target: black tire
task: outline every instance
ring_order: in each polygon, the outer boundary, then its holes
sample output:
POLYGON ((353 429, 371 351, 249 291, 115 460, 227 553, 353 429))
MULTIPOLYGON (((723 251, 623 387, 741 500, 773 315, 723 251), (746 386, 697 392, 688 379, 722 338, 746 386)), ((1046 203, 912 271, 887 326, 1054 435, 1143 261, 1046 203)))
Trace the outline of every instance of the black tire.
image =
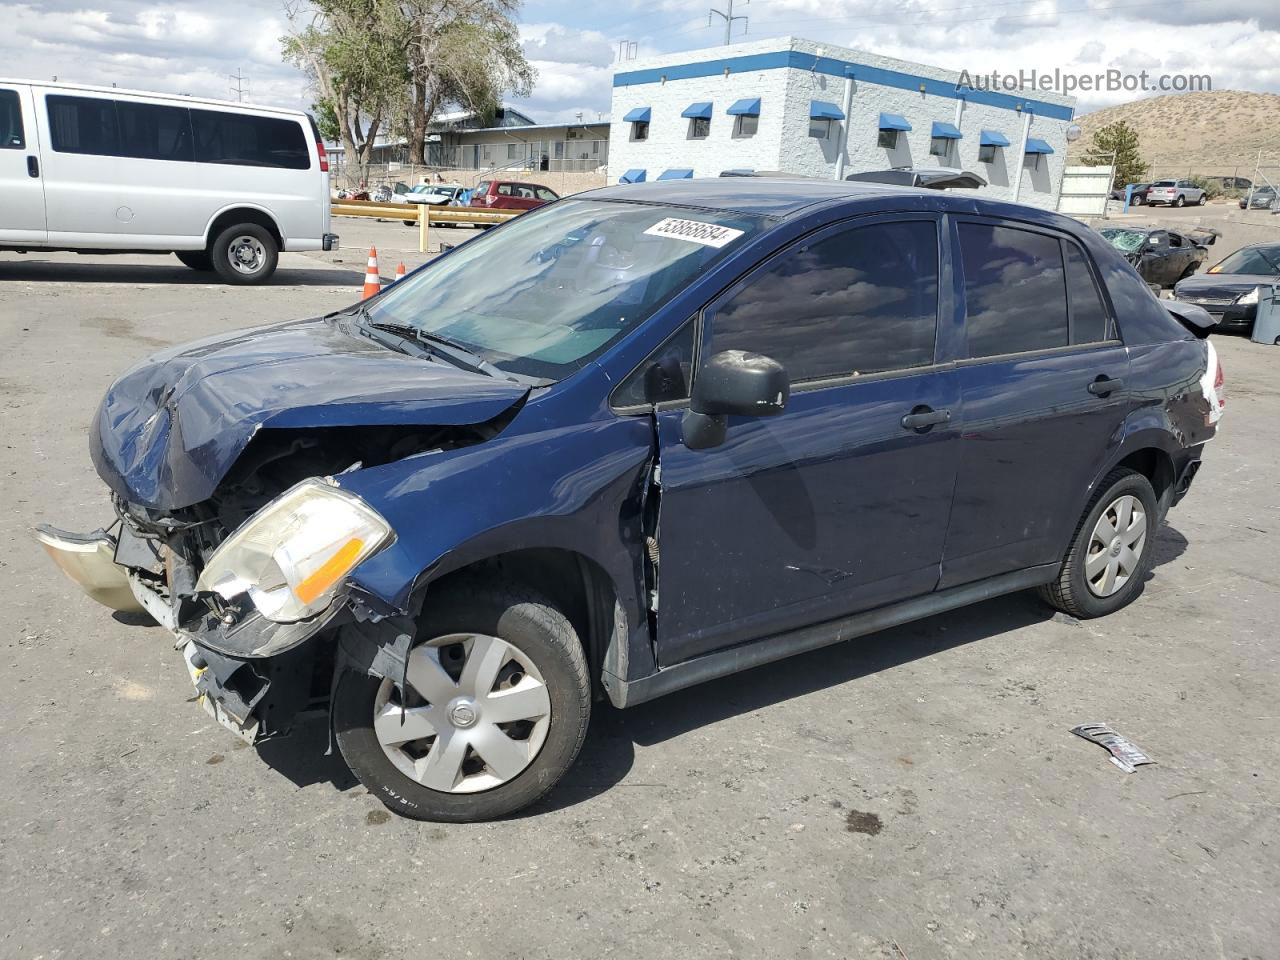
POLYGON ((1039 588, 1040 595, 1050 606, 1079 619, 1089 619, 1107 615, 1125 607, 1137 597, 1151 568, 1154 549, 1154 537, 1160 521, 1159 507, 1153 487, 1145 476, 1131 469, 1117 468, 1109 473, 1098 486, 1076 529, 1057 579, 1039 588), (1093 532, 1103 512, 1120 497, 1127 494, 1137 498, 1142 504, 1146 525, 1146 539, 1137 568, 1119 590, 1109 596, 1101 597, 1093 592, 1086 581, 1085 564, 1093 532))
POLYGON ((413 819, 455 822, 482 821, 502 817, 528 806, 552 788, 573 763, 585 738, 591 708, 591 686, 582 645, 568 618, 537 592, 519 584, 504 581, 472 580, 443 587, 424 607, 415 644, 455 633, 482 634, 499 638, 517 647, 541 672, 550 700, 550 723, 542 748, 525 769, 501 785, 473 793, 452 793, 431 789, 405 775, 388 757, 373 729, 375 702, 383 680, 350 670, 338 678, 332 706, 334 731, 341 754, 360 781, 392 811, 413 819))
POLYGON ((174 255, 186 266, 194 270, 202 272, 208 272, 213 270, 212 260, 208 251, 179 251, 174 255))
POLYGON ((1179 208, 1183 207, 1185 203, 1185 199, 1184 195, 1178 194, 1172 203, 1172 206, 1179 208))
POLYGON ((258 224, 248 223, 232 225, 219 232, 211 246, 210 253, 214 269, 225 282, 240 285, 260 283, 268 279, 275 271, 278 261, 279 248, 276 240, 269 230, 258 224), (237 255, 241 248, 248 246, 254 255, 251 265, 244 265, 237 255), (243 268, 239 268, 233 263, 233 259, 242 263, 243 268))
POLYGON ((1131 197, 1131 206, 1139 206, 1143 205, 1144 201, 1143 197, 1139 195, 1131 197))

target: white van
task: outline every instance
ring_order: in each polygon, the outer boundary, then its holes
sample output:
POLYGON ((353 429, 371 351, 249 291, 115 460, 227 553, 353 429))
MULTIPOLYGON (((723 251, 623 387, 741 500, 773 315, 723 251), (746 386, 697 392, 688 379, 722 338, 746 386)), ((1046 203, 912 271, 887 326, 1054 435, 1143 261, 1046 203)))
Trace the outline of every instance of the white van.
POLYGON ((279 251, 335 250, 338 238, 330 233, 329 162, 312 120, 302 111, 109 88, 0 79, 0 250, 71 250, 81 252, 174 252, 183 263, 197 270, 212 270, 230 283, 256 283, 274 272, 279 251))

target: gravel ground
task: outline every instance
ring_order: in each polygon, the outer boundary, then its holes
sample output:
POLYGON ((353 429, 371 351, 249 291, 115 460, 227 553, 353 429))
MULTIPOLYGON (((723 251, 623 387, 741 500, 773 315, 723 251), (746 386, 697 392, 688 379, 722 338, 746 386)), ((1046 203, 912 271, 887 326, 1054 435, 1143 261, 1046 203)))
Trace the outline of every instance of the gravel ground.
POLYGON ((1228 413, 1195 486, 1157 539, 1158 565, 1138 602, 1107 620, 1080 623, 1054 616, 1030 595, 1015 595, 751 671, 621 713, 601 704, 579 765, 548 799, 516 820, 443 827, 393 818, 324 750, 324 728, 311 727, 294 740, 247 749, 204 715, 164 632, 110 617, 55 571, 28 534, 41 519, 84 530, 109 519, 104 490, 87 460, 86 427, 105 386, 140 356, 158 347, 225 330, 334 309, 355 297, 367 238, 398 257, 413 234, 406 226, 339 223, 345 248, 330 257, 285 255, 275 284, 254 290, 213 285, 165 257, 0 256, 0 397, 5 455, 0 473, 0 564, 9 614, 0 669, 0 728, 7 774, 0 783, 0 958, 377 958, 414 955, 490 958, 707 957, 1059 958, 1280 958, 1280 707, 1278 703, 1280 352, 1233 337, 1218 340, 1228 377, 1228 413), (1159 761, 1128 776, 1068 729, 1086 721, 1109 721, 1159 761))

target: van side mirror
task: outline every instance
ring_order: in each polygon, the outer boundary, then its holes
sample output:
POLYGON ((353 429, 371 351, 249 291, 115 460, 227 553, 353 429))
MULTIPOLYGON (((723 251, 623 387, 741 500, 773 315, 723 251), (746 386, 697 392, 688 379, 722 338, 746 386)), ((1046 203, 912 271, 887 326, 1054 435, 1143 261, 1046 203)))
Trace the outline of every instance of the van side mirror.
POLYGON ((763 355, 737 350, 728 350, 712 356, 696 376, 688 410, 682 419, 682 435, 685 445, 691 449, 708 449, 724 443, 728 416, 774 416, 783 411, 789 398, 789 381, 784 367, 776 361, 763 355))

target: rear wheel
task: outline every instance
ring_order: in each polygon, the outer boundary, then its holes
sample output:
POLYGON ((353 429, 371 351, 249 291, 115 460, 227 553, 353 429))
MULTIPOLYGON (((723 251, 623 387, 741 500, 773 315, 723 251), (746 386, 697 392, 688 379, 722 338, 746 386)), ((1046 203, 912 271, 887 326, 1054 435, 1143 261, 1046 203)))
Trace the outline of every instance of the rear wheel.
POLYGON ((333 704, 334 729, 339 748, 354 773, 389 809, 417 820, 474 821, 504 816, 529 805, 550 789, 573 763, 585 737, 590 709, 590 686, 582 645, 567 618, 540 595, 517 584, 473 582, 446 588, 423 609, 420 632, 411 650, 403 690, 392 680, 348 671, 339 678, 333 704))
POLYGON ((1155 492, 1146 477, 1130 469, 1120 468, 1107 475, 1092 498, 1076 531, 1057 579, 1040 588, 1041 596, 1053 607, 1081 619, 1103 616, 1127 606, 1141 591, 1143 582, 1152 562, 1151 546, 1159 516, 1155 492))
POLYGON ((211 256, 214 269, 225 282, 236 284, 251 284, 263 282, 273 274, 278 262, 279 246, 270 231, 258 224, 249 223, 230 226, 219 233, 211 246, 211 256))
POLYGON ((204 272, 214 270, 210 254, 206 251, 177 251, 176 256, 186 266, 194 270, 204 272))

